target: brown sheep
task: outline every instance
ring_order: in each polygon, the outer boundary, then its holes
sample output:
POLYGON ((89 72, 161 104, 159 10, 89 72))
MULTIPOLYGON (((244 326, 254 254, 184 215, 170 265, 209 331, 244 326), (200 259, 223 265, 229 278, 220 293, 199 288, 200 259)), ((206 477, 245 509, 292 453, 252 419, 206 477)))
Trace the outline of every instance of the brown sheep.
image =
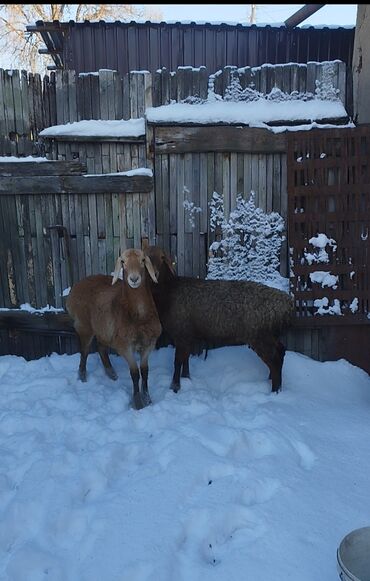
POLYGON ((153 296, 156 303, 163 330, 166 334, 170 343, 175 346, 174 374, 171 387, 176 393, 180 388, 180 374, 184 377, 189 377, 189 355, 200 352, 205 348, 247 344, 269 366, 272 391, 277 392, 281 389, 282 367, 286 349, 279 339, 281 333, 292 321, 294 310, 293 301, 287 293, 256 282, 248 281, 206 280, 187 277, 177 277, 169 258, 163 250, 155 246, 149 246, 143 251, 150 257, 158 279, 158 284, 153 290, 153 296))
POLYGON ((153 282, 158 283, 150 260, 141 250, 130 249, 123 252, 117 260, 113 277, 108 275, 93 275, 85 278, 74 285, 67 299, 66 307, 73 320, 75 329, 80 339, 81 353, 79 369, 79 379, 86 382, 86 363, 91 343, 94 336, 97 340, 99 354, 107 374, 112 379, 118 378, 111 364, 108 353, 108 348, 112 348, 128 362, 133 385, 133 407, 140 409, 151 403, 148 388, 148 359, 161 332, 161 326, 151 291, 150 282, 146 274, 147 270, 153 282), (140 353, 140 373, 135 359, 136 352, 140 353), (123 280, 118 282, 121 266, 123 270, 123 280), (142 382, 141 391, 139 385, 140 374, 142 382))

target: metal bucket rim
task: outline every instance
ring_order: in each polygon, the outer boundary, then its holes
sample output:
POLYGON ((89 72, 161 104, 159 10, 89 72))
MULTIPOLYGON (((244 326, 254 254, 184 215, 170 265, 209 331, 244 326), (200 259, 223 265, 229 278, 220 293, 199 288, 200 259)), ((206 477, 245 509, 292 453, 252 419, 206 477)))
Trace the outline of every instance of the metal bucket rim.
POLYGON ((340 568, 343 573, 352 581, 361 581, 360 579, 350 572, 344 564, 340 557, 339 551, 339 547, 337 550, 337 561, 340 568))
POLYGON ((346 534, 343 538, 337 550, 337 561, 339 565, 342 570, 348 577, 351 581, 362 581, 350 571, 347 568, 344 564, 341 558, 340 553, 342 545, 348 540, 348 538, 355 534, 360 532, 366 530, 370 533, 370 526, 364 526, 366 527, 361 527, 353 530, 346 534))

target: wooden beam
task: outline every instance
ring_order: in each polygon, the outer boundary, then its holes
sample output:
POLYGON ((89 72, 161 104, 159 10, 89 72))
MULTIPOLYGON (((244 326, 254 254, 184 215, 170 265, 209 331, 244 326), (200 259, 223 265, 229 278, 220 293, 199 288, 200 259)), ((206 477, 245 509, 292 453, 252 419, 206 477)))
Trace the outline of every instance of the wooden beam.
POLYGON ((305 5, 286 20, 284 23, 287 28, 292 28, 300 24, 310 16, 326 5, 324 4, 308 4, 305 5))
POLYGON ((46 175, 50 176, 61 175, 80 175, 87 172, 86 163, 82 163, 78 161, 61 161, 51 160, 43 162, 30 161, 8 162, 0 162, 0 177, 7 177, 12 176, 23 177, 27 175, 34 176, 41 176, 46 175))
POLYGON ((136 175, 132 176, 107 174, 107 175, 54 176, 2 177, 0 180, 0 194, 38 194, 47 193, 51 194, 108 193, 146 193, 150 192, 153 186, 153 178, 147 175, 136 175))
POLYGON ((109 136, 79 135, 61 134, 56 135, 40 135, 40 138, 45 139, 66 142, 118 142, 123 143, 144 144, 145 142, 145 137, 143 136, 136 137, 132 136, 109 136))
POLYGON ((14 309, 10 309, 9 311, 0 311, 0 329, 16 330, 22 330, 32 332, 59 332, 62 334, 66 333, 71 334, 75 334, 72 320, 68 313, 64 312, 55 312, 33 313, 26 311, 14 309))
POLYGON ((243 126, 172 126, 165 126, 155 125, 155 148, 157 154, 174 153, 207 152, 219 152, 272 153, 285 152, 287 140, 285 133, 274 133, 266 129, 243 126))

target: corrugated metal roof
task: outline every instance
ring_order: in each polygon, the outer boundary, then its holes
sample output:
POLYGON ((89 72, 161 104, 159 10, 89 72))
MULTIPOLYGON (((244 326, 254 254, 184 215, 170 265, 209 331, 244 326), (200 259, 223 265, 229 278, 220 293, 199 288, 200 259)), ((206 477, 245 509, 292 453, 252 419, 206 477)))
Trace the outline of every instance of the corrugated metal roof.
POLYGON ((259 66, 265 63, 308 62, 340 59, 351 66, 355 27, 323 27, 307 26, 288 29, 284 24, 212 23, 183 22, 117 21, 71 22, 38 22, 33 26, 28 26, 27 30, 40 32, 56 64, 67 69, 74 69, 77 73, 93 71, 101 68, 116 69, 123 75, 131 70, 148 70, 153 72, 163 67, 173 71, 180 66, 205 66, 212 73, 228 65, 242 66, 259 66))

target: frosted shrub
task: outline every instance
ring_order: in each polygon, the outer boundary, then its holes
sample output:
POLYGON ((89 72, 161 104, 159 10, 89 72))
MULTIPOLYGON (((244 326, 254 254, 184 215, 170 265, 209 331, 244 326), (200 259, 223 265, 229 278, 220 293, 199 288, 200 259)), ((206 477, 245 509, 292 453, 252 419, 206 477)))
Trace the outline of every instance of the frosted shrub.
POLYGON ((210 229, 216 233, 216 240, 210 247, 210 257, 208 263, 207 279, 248 280, 252 280, 280 288, 287 287, 279 272, 281 243, 285 238, 283 234, 285 228, 283 218, 276 212, 266 213, 255 205, 255 195, 252 191, 248 201, 239 194, 236 199, 236 208, 231 212, 228 220, 225 219, 223 201, 222 196, 214 192, 210 206, 210 229))
POLYGON ((239 78, 236 74, 232 74, 231 81, 227 88, 226 87, 224 99, 226 101, 238 102, 243 101, 247 102, 256 101, 265 97, 262 93, 254 89, 252 85, 243 89, 241 86, 239 78))

